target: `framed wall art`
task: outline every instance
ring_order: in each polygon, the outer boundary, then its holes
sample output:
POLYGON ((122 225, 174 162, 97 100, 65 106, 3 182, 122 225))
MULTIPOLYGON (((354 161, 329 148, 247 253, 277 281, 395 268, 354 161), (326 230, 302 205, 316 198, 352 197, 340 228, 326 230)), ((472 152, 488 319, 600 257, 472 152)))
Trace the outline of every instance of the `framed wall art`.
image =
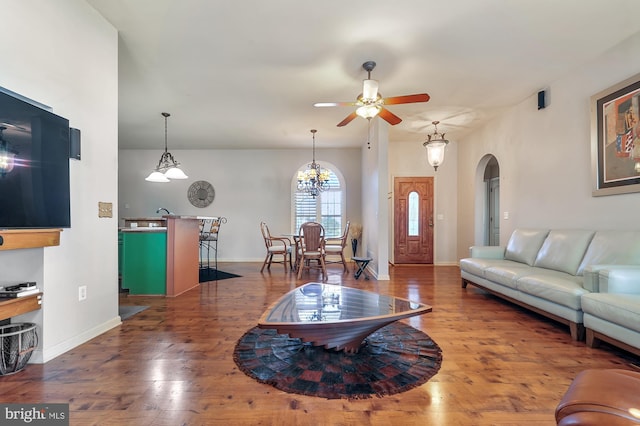
POLYGON ((594 184, 592 196, 610 195, 636 192, 640 192, 640 73, 591 97, 591 128, 592 172, 594 184))

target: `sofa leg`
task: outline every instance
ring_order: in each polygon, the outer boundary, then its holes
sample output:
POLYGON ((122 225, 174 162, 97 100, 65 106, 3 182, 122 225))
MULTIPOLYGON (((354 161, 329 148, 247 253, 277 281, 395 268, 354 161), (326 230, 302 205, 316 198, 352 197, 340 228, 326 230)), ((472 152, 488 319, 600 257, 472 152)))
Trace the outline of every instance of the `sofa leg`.
POLYGON ((600 341, 599 339, 595 337, 595 335, 594 331, 590 329, 586 329, 586 345, 591 348, 596 348, 600 346, 600 341))
POLYGON ((570 329, 570 333, 573 341, 580 341, 585 339, 585 328, 583 324, 582 323, 578 323, 571 322, 569 323, 570 329))
POLYGON ((462 288, 466 288, 468 283, 466 279, 462 278, 461 281, 461 286, 462 288))

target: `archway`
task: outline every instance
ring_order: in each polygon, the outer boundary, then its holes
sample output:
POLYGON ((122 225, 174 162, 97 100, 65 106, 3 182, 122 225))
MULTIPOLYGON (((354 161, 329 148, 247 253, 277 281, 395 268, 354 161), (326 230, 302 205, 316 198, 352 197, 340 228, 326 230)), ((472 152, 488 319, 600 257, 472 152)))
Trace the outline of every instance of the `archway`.
POLYGON ((474 236, 475 244, 484 245, 494 245, 496 246, 500 244, 500 170, 497 158, 491 154, 486 154, 479 162, 476 171, 475 184, 475 227, 474 236))

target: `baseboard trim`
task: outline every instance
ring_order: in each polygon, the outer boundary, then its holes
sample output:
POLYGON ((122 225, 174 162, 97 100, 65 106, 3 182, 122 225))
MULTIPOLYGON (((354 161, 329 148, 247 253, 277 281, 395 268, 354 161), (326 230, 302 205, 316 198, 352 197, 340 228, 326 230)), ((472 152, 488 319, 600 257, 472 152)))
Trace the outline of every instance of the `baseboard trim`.
POLYGON ((40 349, 36 349, 33 353, 29 363, 39 364, 43 364, 72 349, 122 324, 120 317, 116 315, 116 317, 91 329, 86 331, 67 340, 44 350, 40 349))

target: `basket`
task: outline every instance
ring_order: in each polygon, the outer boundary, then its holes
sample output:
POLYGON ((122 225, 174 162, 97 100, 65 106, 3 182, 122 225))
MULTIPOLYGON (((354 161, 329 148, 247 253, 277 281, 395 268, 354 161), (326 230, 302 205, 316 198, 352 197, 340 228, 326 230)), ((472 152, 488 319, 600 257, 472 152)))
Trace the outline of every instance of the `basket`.
POLYGON ((32 323, 17 323, 0 326, 0 340, 1 344, 0 369, 0 375, 7 375, 15 373, 23 369, 29 360, 33 351, 38 345, 38 338, 36 330, 36 324, 32 323))

